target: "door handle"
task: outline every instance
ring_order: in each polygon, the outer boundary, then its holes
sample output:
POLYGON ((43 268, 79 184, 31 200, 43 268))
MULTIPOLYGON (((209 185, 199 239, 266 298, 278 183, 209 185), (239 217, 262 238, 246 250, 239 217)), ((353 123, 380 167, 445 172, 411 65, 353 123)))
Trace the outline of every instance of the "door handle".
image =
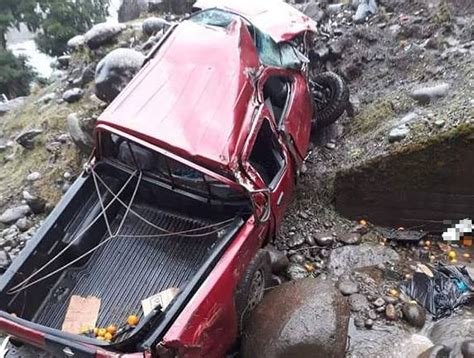
POLYGON ((280 206, 283 201, 284 196, 284 192, 281 192, 278 198, 277 202, 277 206, 280 206))

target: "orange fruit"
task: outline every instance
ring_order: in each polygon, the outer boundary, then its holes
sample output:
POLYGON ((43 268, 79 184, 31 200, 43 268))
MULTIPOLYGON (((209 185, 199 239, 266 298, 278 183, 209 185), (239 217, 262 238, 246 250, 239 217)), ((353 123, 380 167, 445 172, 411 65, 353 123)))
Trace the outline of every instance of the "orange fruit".
POLYGON ((127 323, 131 326, 136 326, 138 324, 139 320, 139 318, 135 315, 129 315, 127 319, 127 323))
POLYGON ((112 340, 113 336, 111 333, 107 332, 106 332, 104 336, 105 340, 110 341, 112 340))
POLYGON ((112 335, 112 336, 116 334, 117 330, 117 327, 114 325, 109 325, 106 329, 106 331, 112 335))
POLYGON ((95 327, 93 330, 94 335, 97 336, 98 336, 98 332, 99 328, 95 327))
POLYGON ((451 260, 455 260, 457 255, 456 256, 456 252, 454 251, 449 251, 448 256, 449 259, 451 260))
POLYGON ((366 226, 367 225, 367 221, 363 219, 362 218, 359 222, 360 225, 366 226))
POLYGON ((104 337, 107 332, 105 328, 99 328, 98 331, 98 333, 97 333, 99 337, 104 337))

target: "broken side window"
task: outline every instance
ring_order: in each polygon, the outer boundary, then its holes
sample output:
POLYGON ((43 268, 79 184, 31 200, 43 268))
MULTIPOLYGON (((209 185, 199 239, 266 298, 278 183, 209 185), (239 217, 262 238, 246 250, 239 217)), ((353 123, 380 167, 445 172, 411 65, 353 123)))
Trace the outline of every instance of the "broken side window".
POLYGON ((249 158, 249 162, 260 175, 263 181, 270 187, 274 181, 279 175, 284 166, 284 162, 283 155, 281 151, 280 145, 275 134, 271 128, 269 121, 266 118, 262 123, 262 125, 257 135, 254 146, 249 158))

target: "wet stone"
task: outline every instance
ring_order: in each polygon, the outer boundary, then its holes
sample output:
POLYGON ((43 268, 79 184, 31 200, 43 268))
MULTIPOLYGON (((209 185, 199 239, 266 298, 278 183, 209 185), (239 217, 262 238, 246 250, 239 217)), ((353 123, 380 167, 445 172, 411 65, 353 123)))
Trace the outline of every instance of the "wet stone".
POLYGON ((354 320, 354 325, 359 328, 361 328, 365 326, 365 322, 363 318, 359 317, 356 317, 354 320))
POLYGON ((294 235, 288 239, 287 243, 290 248, 294 248, 300 246, 305 242, 305 238, 300 234, 296 234, 294 235))
POLYGON ((410 303, 407 303, 403 304, 402 309, 403 316, 407 322, 411 324, 412 326, 420 328, 424 326, 426 319, 426 313, 424 309, 420 306, 417 304, 410 303))
POLYGON ((305 278, 309 276, 310 275, 306 269, 301 265, 296 263, 290 263, 286 269, 286 273, 287 277, 291 280, 297 280, 305 278))
POLYGON ((356 312, 364 311, 369 307, 369 303, 367 299, 364 295, 356 293, 357 294, 352 294, 349 298, 349 303, 351 310, 351 311, 356 312))
POLYGON ((387 304, 386 308, 385 309, 385 315, 387 319, 392 320, 396 320, 398 317, 395 307, 393 304, 387 304))
POLYGON ((356 232, 351 232, 353 233, 348 233, 338 237, 338 241, 346 245, 356 245, 360 244, 361 240, 361 236, 360 234, 356 232))
POLYGON ((33 226, 33 222, 27 218, 21 218, 16 221, 15 226, 18 227, 19 230, 23 232, 28 230, 33 226))
POLYGON ((15 222, 19 219, 25 217, 30 211, 30 207, 27 205, 21 205, 19 206, 7 209, 1 216, 0 214, 0 223, 7 224, 11 224, 15 222))
POLYGON ((314 236, 314 237, 316 244, 320 246, 327 246, 331 245, 334 241, 334 237, 329 233, 319 233, 314 236))
POLYGON ((376 307, 381 307, 385 305, 385 302, 383 298, 380 297, 376 299, 373 303, 376 307))
POLYGON ((300 254, 294 254, 289 258, 290 262, 301 264, 303 264, 305 261, 305 256, 304 256, 300 254))
POLYGON ((367 329, 371 329, 373 327, 374 323, 374 321, 373 320, 369 318, 369 320, 368 318, 365 322, 365 326, 367 329))
POLYGON ((358 284, 353 282, 349 280, 343 280, 338 284, 339 289, 343 295, 348 296, 346 295, 351 295, 356 293, 359 291, 358 284))
POLYGON ((376 320, 378 316, 376 311, 372 310, 371 309, 368 313, 368 317, 373 320, 376 320))
POLYGON ((6 270, 11 263, 11 259, 9 254, 4 250, 0 250, 0 274, 6 271, 6 270))
POLYGON ((463 357, 472 358, 474 357, 474 340, 467 340, 469 341, 464 341, 461 346, 461 351, 463 355, 463 357))

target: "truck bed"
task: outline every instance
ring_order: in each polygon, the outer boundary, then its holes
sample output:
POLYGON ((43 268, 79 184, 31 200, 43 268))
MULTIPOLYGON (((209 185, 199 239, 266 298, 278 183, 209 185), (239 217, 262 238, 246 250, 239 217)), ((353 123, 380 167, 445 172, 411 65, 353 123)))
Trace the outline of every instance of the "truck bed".
MULTIPOLYGON (((61 329, 71 296, 78 295, 85 297, 90 295, 102 299, 97 326, 102 327, 112 324, 121 325, 131 313, 142 317, 141 301, 146 298, 172 287, 182 288, 203 263, 218 239, 218 235, 214 233, 203 237, 194 237, 176 236, 153 238, 142 238, 120 237, 111 240, 92 254, 88 262, 81 268, 74 267, 64 271, 34 316, 33 321, 52 328, 61 329)), ((141 204, 134 207, 135 211, 153 223, 173 232, 201 227, 210 223, 182 216, 146 205, 141 204)), ((163 233, 129 213, 121 231, 125 235, 153 235, 163 233)), ((123 208, 115 217, 111 225, 113 233, 119 225, 125 211, 123 208)), ((107 238, 107 232, 102 239, 107 238)))

